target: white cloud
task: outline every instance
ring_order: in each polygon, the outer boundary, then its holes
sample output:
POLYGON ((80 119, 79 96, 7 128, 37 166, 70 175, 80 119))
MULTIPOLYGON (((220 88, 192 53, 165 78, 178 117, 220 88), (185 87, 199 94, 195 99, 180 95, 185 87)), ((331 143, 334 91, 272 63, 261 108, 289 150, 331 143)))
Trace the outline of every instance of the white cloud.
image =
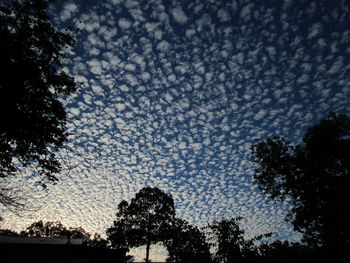
POLYGON ((125 104, 121 103, 116 103, 115 105, 116 109, 120 112, 124 111, 126 107, 125 104))
POLYGON ((256 120, 260 120, 264 118, 267 113, 266 110, 260 109, 258 113, 255 114, 254 119, 256 120))
POLYGON ((177 7, 173 9, 172 8, 171 12, 174 19, 177 23, 181 24, 185 24, 187 22, 188 18, 184 11, 183 11, 181 7, 177 7))
POLYGON ((131 21, 125 18, 120 18, 118 22, 118 26, 123 30, 126 30, 130 28, 132 24, 131 21))
POLYGON ((131 86, 136 86, 138 84, 138 80, 136 76, 132 74, 127 74, 124 76, 125 78, 131 86))
POLYGON ((163 37, 163 31, 159 30, 155 30, 154 32, 154 36, 157 40, 161 40, 163 37))
POLYGON ((96 59, 93 59, 87 62, 88 66, 89 65, 91 73, 98 75, 101 75, 103 72, 102 65, 100 61, 96 59))
POLYGON ((60 18, 62 22, 68 21, 67 20, 72 18, 78 11, 78 7, 75 3, 69 2, 71 3, 66 3, 63 10, 60 14, 60 18))
POLYGON ((173 101, 173 97, 170 93, 166 93, 165 98, 168 103, 171 103, 173 101))
POLYGON ((241 9, 240 13, 240 17, 246 21, 248 21, 249 20, 251 16, 251 11, 252 13, 251 8, 253 7, 249 4, 245 6, 241 9))
POLYGON ((157 45, 157 49, 163 52, 165 52, 169 49, 170 45, 167 41, 163 40, 157 45))
POLYGON ((308 35, 308 39, 311 39, 315 37, 321 33, 323 29, 323 27, 321 23, 316 23, 311 26, 309 31, 310 31, 308 35))
POLYGON ((122 86, 119 86, 119 88, 121 91, 128 92, 129 90, 128 86, 124 85, 120 85, 122 86))
POLYGON ((121 4, 124 0, 110 0, 111 3, 115 5, 121 4))
POLYGON ((135 71, 136 67, 135 64, 131 64, 129 63, 125 65, 125 69, 129 71, 135 71))
POLYGON ((231 18, 230 14, 224 9, 219 9, 217 13, 217 15, 220 21, 223 22, 228 22, 231 18))
POLYGON ((104 95, 104 91, 102 87, 101 89, 101 87, 96 85, 92 85, 91 87, 94 93, 98 95, 104 95))

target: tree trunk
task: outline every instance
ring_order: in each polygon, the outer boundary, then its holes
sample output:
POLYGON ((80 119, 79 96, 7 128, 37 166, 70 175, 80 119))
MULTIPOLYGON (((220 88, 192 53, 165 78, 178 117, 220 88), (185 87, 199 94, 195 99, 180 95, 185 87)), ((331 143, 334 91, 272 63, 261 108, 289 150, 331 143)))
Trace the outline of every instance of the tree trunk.
POLYGON ((145 262, 148 263, 149 263, 149 253, 150 247, 150 243, 147 239, 146 250, 146 255, 145 262))

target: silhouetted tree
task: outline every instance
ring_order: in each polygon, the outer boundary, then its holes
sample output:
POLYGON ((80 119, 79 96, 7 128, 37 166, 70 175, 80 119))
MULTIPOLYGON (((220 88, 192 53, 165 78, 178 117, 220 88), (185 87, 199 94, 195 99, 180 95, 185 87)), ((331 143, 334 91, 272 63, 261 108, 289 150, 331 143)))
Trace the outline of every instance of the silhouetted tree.
POLYGON ((271 243, 262 243, 259 247, 259 262, 264 263, 281 263, 279 262, 288 263, 313 263, 324 262, 324 258, 320 257, 320 256, 314 248, 313 249, 305 245, 301 245, 300 243, 295 243, 287 241, 275 241, 271 243))
POLYGON ((87 240, 90 238, 90 234, 87 232, 81 227, 70 227, 68 228, 64 226, 61 222, 57 221, 56 222, 50 221, 44 223, 42 220, 35 222, 28 226, 25 231, 21 231, 20 235, 22 236, 35 237, 54 237, 77 238, 82 238, 87 240))
POLYGON ((61 222, 57 221, 52 221, 44 222, 41 220, 33 223, 24 230, 19 233, 15 231, 7 229, 0 229, 0 235, 12 236, 33 237, 42 237, 65 238, 79 238, 84 239, 83 244, 90 247, 101 248, 110 248, 108 240, 104 239, 100 234, 95 233, 91 239, 91 234, 87 232, 81 227, 68 227, 64 226, 61 222))
POLYGON ((242 252, 245 240, 244 239, 244 232, 239 225, 239 221, 243 218, 233 218, 229 220, 223 218, 221 221, 215 222, 208 228, 212 231, 211 240, 214 240, 214 245, 216 250, 214 256, 214 262, 221 262, 225 263, 234 262, 242 262, 243 254, 242 252))
POLYGON ((124 257, 126 257, 126 253, 130 250, 129 248, 134 246, 133 223, 130 216, 127 211, 128 206, 127 202, 123 200, 118 206, 118 211, 116 214, 117 219, 113 222, 113 226, 107 229, 106 232, 108 241, 111 243, 111 247, 117 249, 124 251, 124 257))
POLYGON ((86 245, 89 246, 97 248, 109 248, 109 242, 99 234, 95 233, 93 237, 94 238, 91 238, 86 241, 86 245))
MULTIPOLYGON (((32 167, 40 177, 40 181, 44 187, 47 182, 53 182, 57 180, 56 174, 60 171, 61 167, 55 153, 60 149, 67 138, 66 113, 61 101, 73 93, 76 89, 76 84, 73 78, 62 70, 62 59, 70 48, 75 44, 74 36, 70 31, 60 32, 51 23, 46 10, 50 0, 15 0, 0 4, 0 66, 1 70, 0 85, 0 179, 9 176, 26 167, 32 167)), ((0 203, 6 206, 16 204, 5 198, 3 192, 0 196, 0 203)))
POLYGON ((0 235, 7 236, 20 236, 20 234, 15 231, 7 229, 0 229, 0 235))
POLYGON ((108 228, 106 232, 109 239, 113 247, 136 247, 146 245, 146 262, 149 262, 149 252, 151 244, 161 242, 169 238, 169 233, 175 217, 174 203, 171 195, 166 194, 157 188, 143 187, 136 195, 129 204, 125 201, 121 202, 118 207, 117 218, 114 222, 112 227, 108 228))
POLYGON ((167 263, 194 263, 198 262, 203 263, 210 263, 211 261, 210 247, 206 240, 206 235, 196 227, 189 224, 184 220, 180 219, 176 219, 172 227, 171 232, 171 238, 165 241, 164 243, 168 251, 169 256, 166 260, 167 263))
POLYGON ((342 253, 350 250, 350 209, 349 205, 350 199, 350 121, 348 116, 332 114, 318 124, 308 129, 300 145, 293 145, 279 137, 260 142, 252 147, 252 160, 259 165, 255 172, 255 179, 262 191, 270 195, 273 200, 281 201, 288 197, 293 205, 288 218, 293 224, 295 229, 303 234, 304 241, 313 247, 321 247, 329 249, 335 253, 342 253))
POLYGON ((273 233, 268 233, 256 236, 248 241, 244 237, 244 230, 240 228, 239 222, 243 219, 240 217, 236 218, 228 219, 224 219, 215 222, 208 227, 210 231, 210 240, 212 240, 212 245, 215 249, 215 253, 213 258, 215 262, 221 262, 225 263, 240 262, 244 263, 257 262, 258 256, 258 249, 254 242, 273 236, 273 233))
POLYGON ((84 239, 84 244, 88 246, 99 248, 109 248, 109 244, 108 240, 104 239, 100 234, 95 233, 91 239, 91 234, 85 231, 85 229, 81 227, 68 227, 64 226, 61 222, 57 221, 53 221, 43 222, 41 219, 40 221, 34 222, 23 231, 21 231, 19 235, 29 237, 46 237, 69 238, 80 238, 84 239))
POLYGON ((10 182, 0 176, 0 204, 1 204, 6 207, 11 211, 15 213, 19 212, 28 207, 27 202, 27 200, 21 192, 20 188, 16 186, 15 188, 10 182))

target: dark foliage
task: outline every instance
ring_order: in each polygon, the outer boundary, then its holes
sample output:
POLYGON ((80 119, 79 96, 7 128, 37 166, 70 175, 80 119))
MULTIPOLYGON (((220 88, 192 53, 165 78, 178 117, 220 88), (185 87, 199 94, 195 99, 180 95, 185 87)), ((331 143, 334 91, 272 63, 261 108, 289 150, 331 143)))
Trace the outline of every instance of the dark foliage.
POLYGON ((20 236, 33 237, 46 237, 69 238, 80 238, 84 239, 84 244, 88 246, 99 248, 109 248, 109 244, 107 240, 103 238, 97 233, 91 238, 91 234, 87 232, 81 227, 68 227, 64 226, 61 222, 57 221, 56 222, 50 221, 44 223, 42 220, 33 223, 24 230, 19 233, 20 236))
POLYGON ((323 120, 318 124, 308 129, 301 145, 293 145, 280 138, 269 139, 253 146, 252 151, 253 161, 259 165, 255 172, 255 179, 261 189, 275 200, 280 201, 286 198, 291 199, 293 206, 288 219, 292 221, 295 229, 303 234, 304 240, 312 247, 316 248, 321 247, 334 253, 339 254, 350 250, 350 209, 349 205, 350 199, 350 119, 344 115, 331 114, 328 118, 323 120))
POLYGON ((259 246, 259 251, 260 253, 258 262, 265 263, 281 263, 279 262, 288 263, 302 263, 322 262, 321 258, 317 257, 316 251, 307 246, 296 243, 291 243, 287 241, 276 241, 270 244, 264 243, 259 246))
POLYGON ((7 236, 20 236, 20 234, 12 230, 6 229, 0 229, 0 235, 7 236))
POLYGON ((240 218, 234 218, 230 220, 224 219, 218 222, 215 222, 211 225, 209 227, 212 232, 211 239, 214 240, 214 246, 216 247, 216 251, 214 257, 214 262, 225 262, 223 263, 232 262, 235 260, 239 262, 242 260, 243 256, 242 252, 244 244, 244 231, 240 229, 238 222, 242 219, 240 218))
MULTIPOLYGON (((44 187, 46 182, 55 182, 57 179, 56 175, 61 169, 56 153, 62 146, 67 137, 66 118, 66 113, 61 100, 70 95, 77 89, 73 78, 61 70, 62 62, 65 52, 75 44, 74 36, 70 31, 60 32, 52 25, 46 10, 49 0, 15 0, 8 5, 0 3, 0 66, 1 70, 0 85, 0 179, 14 174, 23 168, 30 167, 40 176, 40 181, 44 187)), ((5 205, 12 205, 7 202, 0 201, 5 205)))
POLYGON ((170 238, 169 234, 175 217, 175 212, 173 199, 170 195, 163 193, 159 188, 143 187, 136 195, 129 204, 125 201, 121 202, 118 207, 117 218, 114 222, 112 227, 108 228, 106 232, 109 240, 114 248, 124 248, 126 249, 146 245, 146 262, 149 262, 149 251, 151 244, 162 242, 170 238))
POLYGON ((64 226, 61 222, 57 221, 58 222, 49 221, 44 223, 44 222, 40 220, 40 221, 32 223, 31 225, 27 227, 25 231, 21 231, 20 235, 22 236, 35 237, 54 237, 77 238, 83 238, 87 240, 90 238, 90 234, 87 232, 81 227, 70 227, 68 228, 64 226))
POLYGON ((112 247, 118 249, 124 249, 127 253, 129 250, 129 248, 133 247, 133 243, 132 230, 133 228, 131 219, 127 213, 128 204, 126 201, 122 201, 118 206, 118 211, 116 215, 117 219, 113 222, 113 226, 107 229, 106 232, 108 239, 110 242, 112 247))
POLYGON ((171 238, 165 241, 164 243, 168 251, 169 256, 166 260, 167 263, 194 263, 198 262, 203 263, 210 263, 211 261, 210 247, 206 240, 205 234, 196 227, 189 224, 184 220, 180 219, 176 219, 172 227, 171 232, 171 238))
POLYGON ((223 263, 239 262, 244 263, 257 262, 259 256, 259 252, 255 242, 272 236, 272 233, 268 233, 257 236, 247 241, 244 237, 244 230, 240 227, 239 223, 242 218, 238 217, 239 218, 225 219, 220 220, 222 221, 217 221, 208 227, 210 231, 210 238, 212 242, 212 245, 215 249, 215 253, 213 256, 214 262, 225 262, 223 263))
POLYGON ((87 240, 86 241, 86 245, 89 246, 99 248, 109 248, 109 244, 108 240, 104 239, 100 234, 95 233, 93 237, 87 240))

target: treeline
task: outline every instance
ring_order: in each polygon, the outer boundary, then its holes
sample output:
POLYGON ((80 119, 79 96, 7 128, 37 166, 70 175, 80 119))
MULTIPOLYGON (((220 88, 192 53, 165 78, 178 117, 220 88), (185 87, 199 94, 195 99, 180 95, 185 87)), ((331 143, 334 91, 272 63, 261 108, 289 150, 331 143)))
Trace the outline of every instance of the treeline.
MULTIPOLYGON (((253 145, 252 150, 252 161, 257 164, 254 177, 261 190, 275 201, 280 202, 287 199, 291 201, 291 208, 286 219, 293 224, 295 230, 301 233, 303 245, 277 241, 271 244, 257 239, 245 240, 238 218, 224 219, 209 226, 205 231, 175 217, 173 199, 156 188, 144 188, 130 202, 122 201, 119 205, 115 220, 110 228, 106 230, 107 239, 91 235, 79 228, 67 228, 58 222, 37 222, 21 233, 3 230, 2 234, 13 234, 33 236, 63 236, 67 237, 84 236, 90 245, 111 247, 127 251, 131 247, 146 245, 146 261, 149 262, 149 249, 152 244, 161 242, 167 247, 169 254, 168 262, 294 262, 330 261, 341 262, 350 257, 350 119, 346 116, 332 113, 318 124, 307 130, 299 145, 278 137, 271 138, 253 145)), ((7 179, 29 169, 31 173, 43 187, 50 183, 55 183, 62 168, 57 155, 68 137, 67 126, 67 115, 62 101, 74 94, 79 85, 73 78, 62 70, 62 63, 71 48, 75 46, 76 32, 71 30, 59 31, 51 22, 47 10, 49 0, 15 0, 0 2, 0 64, 2 71, 0 81, 0 204, 13 210, 23 210, 26 204, 7 183, 7 179)), ((268 233, 258 238, 268 237, 268 233)))
POLYGON ((168 257, 165 262, 172 263, 182 263, 199 262, 203 263, 226 262, 280 262, 281 258, 286 262, 293 262, 297 259, 308 257, 311 255, 307 247, 294 243, 276 241, 272 243, 264 242, 258 243, 265 238, 271 237, 272 233, 264 234, 249 240, 244 239, 244 232, 239 223, 242 218, 223 219, 203 228, 199 228, 190 224, 185 220, 175 217, 174 203, 172 197, 157 188, 145 187, 133 198, 129 204, 125 201, 120 202, 117 214, 117 218, 110 227, 106 229, 107 238, 103 238, 100 234, 91 234, 81 227, 67 227, 58 221, 50 221, 46 222, 40 221, 33 223, 24 230, 19 232, 5 229, 0 230, 0 235, 30 237, 80 238, 84 240, 83 245, 100 248, 112 248, 124 252, 124 262, 133 262, 133 257, 127 254, 131 248, 146 245, 146 255, 145 262, 151 262, 149 252, 151 244, 162 243, 168 249, 168 257), (292 259, 283 257, 293 254, 292 259))
POLYGON ((65 238, 79 238, 84 240, 84 245, 96 247, 101 248, 110 248, 109 242, 99 234, 95 232, 94 236, 81 227, 68 227, 64 226, 61 222, 57 221, 52 221, 44 222, 41 220, 33 223, 24 230, 19 232, 7 229, 0 229, 0 235, 9 236, 32 237, 42 237, 65 238))
POLYGON ((22 231, 18 232, 10 230, 0 230, 0 235, 31 237, 49 237, 80 238, 84 239, 83 245, 92 247, 116 249, 124 253, 124 262, 132 262, 133 257, 127 254, 132 247, 146 246, 146 255, 145 262, 151 262, 149 253, 151 245, 161 243, 167 248, 168 254, 166 262, 171 263, 205 263, 234 262, 243 263, 296 262, 316 262, 322 254, 306 245, 284 241, 267 242, 268 238, 272 237, 275 233, 265 233, 248 240, 244 237, 245 233, 240 224, 242 218, 222 219, 202 228, 190 224, 186 221, 176 217, 173 199, 170 195, 163 192, 157 188, 145 187, 139 191, 130 202, 123 201, 119 204, 116 218, 111 227, 106 229, 106 239, 99 234, 92 235, 80 227, 66 227, 60 222, 45 222, 41 221, 35 222, 22 231))
MULTIPOLYGON (((98 235, 91 235, 81 228, 67 228, 58 222, 36 222, 17 235, 32 236, 56 236, 85 238, 87 245, 118 249, 127 253, 131 247, 146 246, 145 261, 149 262, 151 245, 161 243, 167 248, 169 255, 167 259, 168 263, 191 262, 222 262, 226 263, 237 262, 309 262, 328 261, 343 262, 350 257, 350 173, 350 119, 346 116, 332 113, 318 124, 308 129, 301 144, 297 145, 277 137, 252 145, 252 161, 257 163, 254 178, 260 189, 276 202, 280 202, 288 198, 292 204, 286 219, 292 223, 295 230, 302 234, 302 244, 285 241, 266 242, 273 233, 266 233, 249 240, 244 239, 244 232, 239 223, 241 218, 222 219, 202 229, 176 217, 172 196, 163 192, 159 188, 144 187, 128 202, 124 200, 119 204, 114 222, 106 231, 106 240, 98 235)), ((2 234, 17 234, 14 232, 3 230, 2 234)))

